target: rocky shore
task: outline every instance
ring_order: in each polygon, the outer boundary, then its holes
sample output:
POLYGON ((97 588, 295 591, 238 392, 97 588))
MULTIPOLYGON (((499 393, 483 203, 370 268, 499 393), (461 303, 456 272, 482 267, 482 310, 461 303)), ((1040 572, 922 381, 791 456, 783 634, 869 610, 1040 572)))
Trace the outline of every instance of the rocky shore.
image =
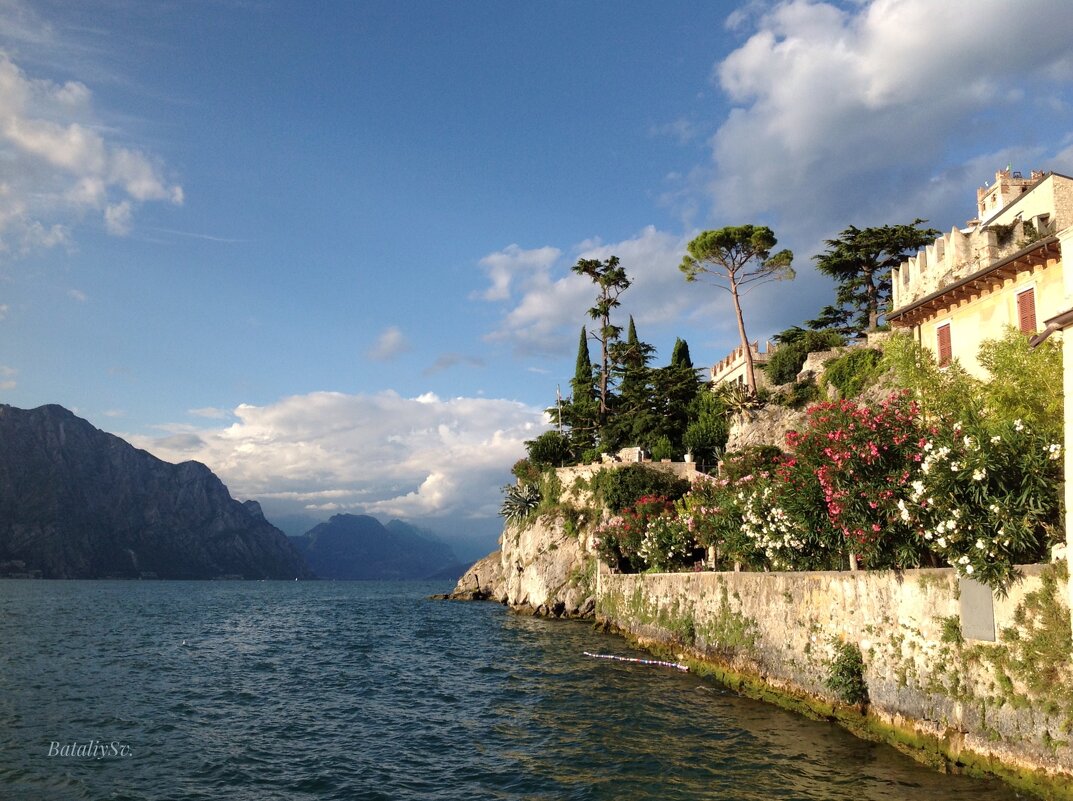
POLYGON ((461 577, 452 592, 438 597, 453 600, 485 600, 503 603, 518 613, 560 618, 593 618, 595 611, 595 556, 586 546, 584 534, 568 533, 563 518, 548 516, 521 528, 508 524, 500 538, 500 548, 477 562, 461 577))

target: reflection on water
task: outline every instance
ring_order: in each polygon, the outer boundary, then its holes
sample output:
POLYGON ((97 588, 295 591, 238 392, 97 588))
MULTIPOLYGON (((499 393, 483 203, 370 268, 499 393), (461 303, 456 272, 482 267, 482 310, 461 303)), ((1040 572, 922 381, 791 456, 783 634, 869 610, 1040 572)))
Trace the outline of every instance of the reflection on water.
POLYGON ((678 671, 585 658, 584 650, 639 656, 621 640, 594 632, 589 625, 512 616, 500 606, 427 601, 437 585, 305 582, 256 583, 22 582, 0 582, 0 798, 11 799, 675 799, 905 799, 999 801, 1018 797, 1001 784, 936 774, 889 748, 864 742, 839 729, 727 692, 712 682, 678 671), (134 756, 96 760, 48 756, 51 742, 127 743, 134 756))

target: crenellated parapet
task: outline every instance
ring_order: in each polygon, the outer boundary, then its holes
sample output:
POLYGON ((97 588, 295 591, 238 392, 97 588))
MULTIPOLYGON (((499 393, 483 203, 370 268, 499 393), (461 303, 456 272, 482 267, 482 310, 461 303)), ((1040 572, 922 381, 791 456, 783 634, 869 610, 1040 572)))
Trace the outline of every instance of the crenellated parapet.
MULTIPOLYGON (((738 380, 739 375, 744 382, 745 360, 745 352, 742 346, 738 346, 729 354, 711 367, 711 383, 718 384, 738 380)), ((767 363, 776 348, 769 342, 765 342, 765 348, 761 349, 759 341, 754 341, 749 345, 754 364, 757 369, 767 363)), ((761 375, 758 371, 757 378, 760 381, 761 375)))
POLYGON ((1058 174, 1033 172, 1029 180, 1007 169, 996 173, 995 185, 982 187, 978 193, 978 211, 982 219, 969 220, 969 227, 962 229, 955 227, 892 271, 892 309, 898 310, 1005 259, 1073 224, 1073 179, 1058 174))

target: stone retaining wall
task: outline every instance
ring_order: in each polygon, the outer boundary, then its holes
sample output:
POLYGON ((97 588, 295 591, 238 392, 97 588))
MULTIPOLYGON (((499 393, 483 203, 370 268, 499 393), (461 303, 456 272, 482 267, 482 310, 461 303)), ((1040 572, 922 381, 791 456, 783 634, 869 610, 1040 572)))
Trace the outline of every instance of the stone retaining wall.
POLYGON ((770 692, 880 738, 923 756, 939 757, 947 768, 994 774, 1047 797, 1073 798, 1073 669, 1064 564, 1023 568, 1026 577, 1001 598, 980 585, 959 580, 950 569, 804 573, 699 573, 598 576, 597 618, 646 644, 686 658, 698 658, 730 683, 764 696, 770 692), (869 702, 857 709, 842 703, 828 684, 836 654, 844 642, 859 647, 869 702))

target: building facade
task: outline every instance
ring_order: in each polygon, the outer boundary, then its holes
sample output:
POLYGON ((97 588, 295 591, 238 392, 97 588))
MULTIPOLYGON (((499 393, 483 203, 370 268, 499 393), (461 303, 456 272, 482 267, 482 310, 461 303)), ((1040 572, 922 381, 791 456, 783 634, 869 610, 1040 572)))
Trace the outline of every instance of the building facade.
POLYGON ((995 182, 977 190, 977 215, 963 230, 956 227, 892 271, 892 311, 886 316, 893 328, 907 330, 943 364, 955 359, 971 373, 982 377, 985 372, 976 358, 982 341, 1000 337, 1010 325, 1032 336, 1040 330, 1045 321, 1067 308, 1062 262, 1063 243, 1073 250, 1073 178, 1053 173, 1032 172, 1029 179, 1008 169, 996 173, 995 182))

